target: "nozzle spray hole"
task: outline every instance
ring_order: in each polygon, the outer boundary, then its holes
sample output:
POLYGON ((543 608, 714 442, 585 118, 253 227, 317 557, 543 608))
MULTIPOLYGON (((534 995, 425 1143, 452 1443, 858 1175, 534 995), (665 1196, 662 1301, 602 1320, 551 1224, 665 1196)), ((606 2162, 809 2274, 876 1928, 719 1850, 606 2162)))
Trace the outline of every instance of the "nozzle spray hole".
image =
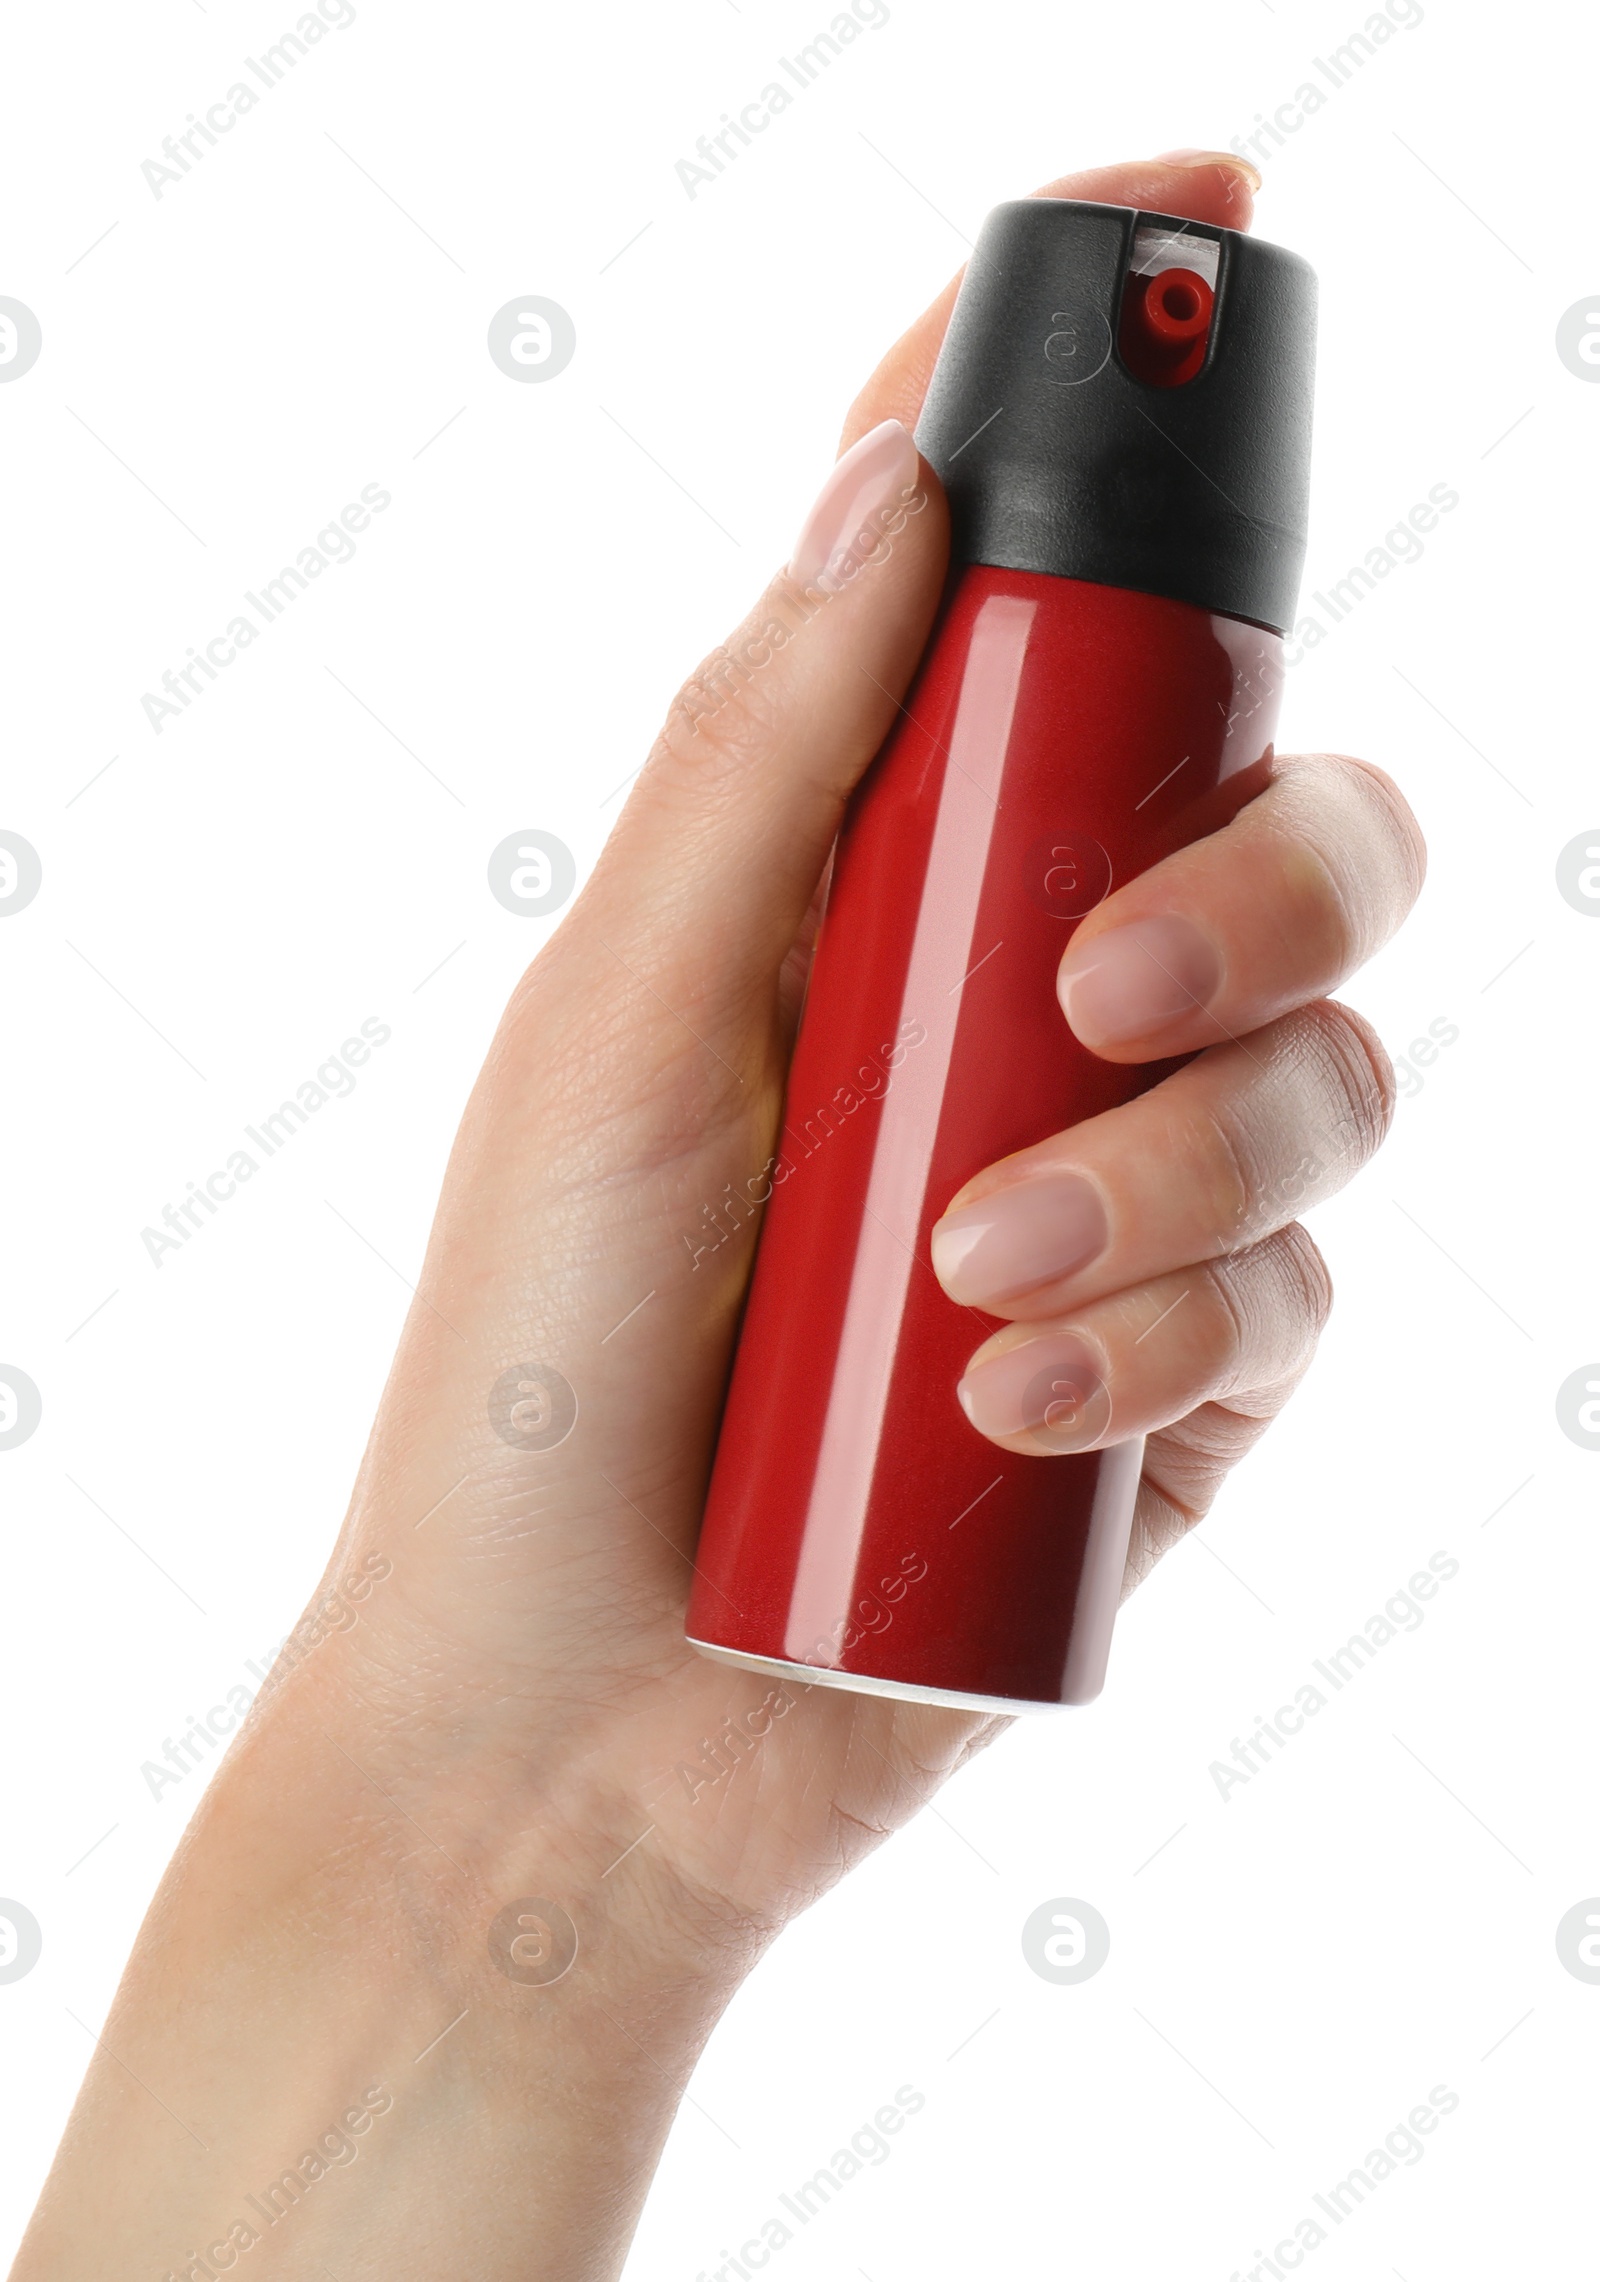
POLYGON ((1132 273, 1126 281, 1119 328, 1119 346, 1124 364, 1135 377, 1149 385, 1166 388, 1182 386, 1197 375, 1205 361, 1215 300, 1211 285, 1193 270, 1175 267, 1153 274, 1132 273))

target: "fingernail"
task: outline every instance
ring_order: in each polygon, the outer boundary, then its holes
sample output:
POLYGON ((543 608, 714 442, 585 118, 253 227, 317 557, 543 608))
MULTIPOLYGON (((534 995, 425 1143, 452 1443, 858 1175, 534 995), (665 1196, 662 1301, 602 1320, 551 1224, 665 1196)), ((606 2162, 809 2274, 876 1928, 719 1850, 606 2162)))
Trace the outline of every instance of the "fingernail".
POLYGON ((1233 170, 1246 182, 1253 193, 1262 189, 1263 176, 1252 162, 1238 153, 1227 151, 1203 150, 1186 147, 1156 155, 1156 163, 1193 168, 1208 165, 1220 166, 1233 170))
POLYGON ((1027 1178, 945 1215, 932 1232, 931 1249, 934 1270, 949 1297, 964 1304, 984 1306, 1016 1297, 1080 1270, 1105 1248, 1109 1233, 1105 1209, 1095 1185, 1079 1174, 1027 1178))
POLYGON ((1098 1440, 1110 1424, 1110 1398, 1095 1359, 1085 1343, 1073 1334, 1057 1334, 1021 1342, 971 1366, 956 1389, 967 1418, 978 1431, 993 1438, 1026 1437, 1041 1454, 1082 1448, 1098 1440))
POLYGON ((803 585, 847 577, 859 544, 862 553, 870 552, 882 539, 884 511, 901 500, 918 478, 918 455, 912 436, 898 420, 887 420, 859 439, 836 463, 802 529, 789 564, 790 575, 803 585))
POLYGON ((1212 944, 1193 922, 1179 917, 1152 917, 1117 928, 1068 953, 1057 975, 1058 995, 1070 1026, 1084 1044, 1121 1044, 1164 1029, 1176 1019, 1205 1008, 1221 981, 1221 961, 1212 944))

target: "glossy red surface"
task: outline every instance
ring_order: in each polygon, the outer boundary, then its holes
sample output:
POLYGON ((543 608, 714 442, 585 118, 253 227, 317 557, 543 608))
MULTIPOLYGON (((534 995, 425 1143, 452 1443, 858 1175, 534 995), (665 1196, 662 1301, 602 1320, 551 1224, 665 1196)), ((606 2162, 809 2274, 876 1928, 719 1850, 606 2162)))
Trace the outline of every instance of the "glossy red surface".
POLYGON ((1217 827, 1262 785, 1282 668, 1277 636, 1158 597, 979 566, 958 580, 897 728, 856 796, 842 835, 788 1088, 783 1129, 699 1547, 687 1632, 697 1642, 899 1685, 1043 1703, 1088 1701, 1101 1688, 1141 1458, 1139 1443, 1087 1455, 1012 1456, 975 1433, 954 1394, 967 1359, 995 1324, 945 1297, 929 1266, 928 1233, 955 1191, 987 1163, 1137 1094, 1172 1065, 1112 1066, 1079 1048, 1059 1011, 1053 978, 1077 917, 1161 855, 1217 827))

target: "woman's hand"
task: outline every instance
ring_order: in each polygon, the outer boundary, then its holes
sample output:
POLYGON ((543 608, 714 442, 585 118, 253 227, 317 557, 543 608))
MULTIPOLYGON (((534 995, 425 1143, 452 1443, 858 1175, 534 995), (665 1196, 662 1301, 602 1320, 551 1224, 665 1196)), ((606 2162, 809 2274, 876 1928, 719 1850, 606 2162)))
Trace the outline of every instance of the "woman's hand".
MULTIPOLYGON (((462 1123, 413 1309, 320 1599, 356 1582, 293 1646, 207 1795, 150 1916, 16 2274, 19 2282, 99 2282, 107 2273, 384 2276, 605 2277, 619 2267, 671 2111, 718 2010, 769 1936, 908 1815, 998 1724, 965 1714, 769 1682, 696 1657, 682 1639, 687 1580, 754 1231, 704 1251, 705 1210, 770 1156, 825 862, 847 796, 889 728, 933 619, 947 560, 944 504, 908 440, 954 289, 893 349, 851 412, 842 461, 784 574, 677 701, 590 883, 515 994, 462 1123), (914 483, 928 503, 820 609, 795 595, 914 483), (770 620, 807 621, 783 648, 759 645, 770 620)), ((1341 1183, 1381 1137, 1392 1095, 1385 1055, 1362 1021, 1321 997, 1397 924, 1420 879, 1418 835, 1388 781, 1353 761, 1290 761, 1229 827, 1120 891, 1078 930, 1062 970, 1065 1017, 1094 1049, 1120 1061, 1204 1051, 1152 1093, 980 1175, 936 1232, 934 1264, 952 1295, 1011 1321, 978 1351, 963 1386, 974 1422, 1002 1443, 1022 1433, 1017 1395, 1058 1341, 1090 1349, 1113 1391, 1119 1431, 1149 1431, 1135 1568, 1195 1519, 1305 1366, 1327 1303, 1326 1275, 1293 1210, 1341 1183)), ((1239 163, 1193 160, 1110 168, 1049 191, 1246 226, 1251 195, 1239 163)))
POLYGON ((984 1170, 957 1197, 932 1235, 933 1265, 952 1298, 1011 1320, 973 1356, 959 1391, 972 1423, 1004 1447, 1037 1451, 1040 1422, 1021 1407, 1055 1365, 1068 1380, 1087 1371, 1109 1390, 1111 1427, 1102 1437, 1051 1424, 1049 1444, 1060 1451, 1149 1434, 1133 1552, 1136 1572, 1208 1507, 1223 1476, 1280 1408, 1308 1364, 1332 1296, 1324 1263, 1294 1214, 1337 1190, 1383 1139, 1393 1109, 1393 1076, 1385 1051, 1364 1019, 1322 995, 1362 962, 1406 914, 1422 880, 1423 848, 1414 820, 1390 780, 1360 762, 1324 755, 1277 760, 1269 786, 1218 833, 1175 854, 1108 898, 1077 929, 1057 975, 1061 1005, 1079 1040, 1113 1062, 1197 1056, 1150 1092, 984 1170))

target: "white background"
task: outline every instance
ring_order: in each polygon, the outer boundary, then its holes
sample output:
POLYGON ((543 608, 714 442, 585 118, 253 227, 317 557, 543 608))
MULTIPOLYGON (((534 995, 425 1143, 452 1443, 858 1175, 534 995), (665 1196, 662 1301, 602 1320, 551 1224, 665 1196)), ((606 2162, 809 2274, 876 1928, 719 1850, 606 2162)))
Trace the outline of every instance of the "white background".
MULTIPOLYGON (((139 1766, 281 1639, 322 1567, 408 1296, 457 1112, 511 981, 547 931, 489 899, 487 851, 535 825, 591 863, 672 689, 787 552, 865 370, 957 265, 986 208, 1070 167, 1252 133, 1365 18, 1360 0, 1150 0, 1140 10, 903 0, 693 201, 673 167, 830 18, 827 0, 689 0, 598 9, 356 4, 356 15, 159 201, 139 167, 296 18, 296 0, 104 0, 10 19, 3 291, 38 312, 45 353, 0 399, 8 688, 0 822, 41 851, 44 890, 0 930, 7 1099, 0 1352, 42 1388, 44 1424, 0 1462, 6 1585, 0 1886, 43 1924, 43 1961, 0 1993, 0 2241, 20 2234, 144 1907, 202 1779, 151 1798, 139 1766), (340 1099, 158 1270, 139 1234, 370 1015, 394 1035, 340 1099), (139 702, 370 482, 393 495, 362 541, 158 738, 139 702), (573 313, 578 354, 548 386, 514 386, 484 352, 489 316, 531 292, 573 313)), ((1340 1290, 1318 1370, 1206 1527, 1128 1606, 1099 1706, 1018 1727, 772 1953, 716 2034, 660 2169, 629 2277, 708 2273, 904 2083, 927 2100, 892 2149, 772 2263, 785 2282, 1067 2273, 1116 2278, 1244 2273, 1437 2084, 1460 2106, 1307 2264, 1316 2275, 1435 2281, 1545 2270, 1592 2209, 1597 1989, 1562 1970, 1553 1928, 1600 1880, 1593 1788, 1599 1459, 1557 1428, 1556 1387, 1598 1354, 1593 1216, 1595 921, 1556 893, 1557 854, 1595 822, 1591 541, 1599 396, 1557 360, 1556 322, 1598 284, 1591 205, 1593 47, 1578 14, 1427 3, 1268 162, 1257 226, 1317 266, 1324 320, 1309 593, 1341 576, 1441 482, 1461 504, 1290 677, 1283 742, 1360 752, 1393 770, 1422 816, 1434 867, 1416 922, 1353 988, 1398 1059, 1435 1021, 1460 1032, 1409 1093, 1381 1162, 1314 1222, 1340 1290), (1440 1549, 1460 1573, 1274 1763, 1224 1800, 1208 1768, 1440 1549), (1034 1976, 1018 1934, 1041 1900, 1088 1898, 1111 1924, 1109 1964, 1073 1989, 1034 1976)))

